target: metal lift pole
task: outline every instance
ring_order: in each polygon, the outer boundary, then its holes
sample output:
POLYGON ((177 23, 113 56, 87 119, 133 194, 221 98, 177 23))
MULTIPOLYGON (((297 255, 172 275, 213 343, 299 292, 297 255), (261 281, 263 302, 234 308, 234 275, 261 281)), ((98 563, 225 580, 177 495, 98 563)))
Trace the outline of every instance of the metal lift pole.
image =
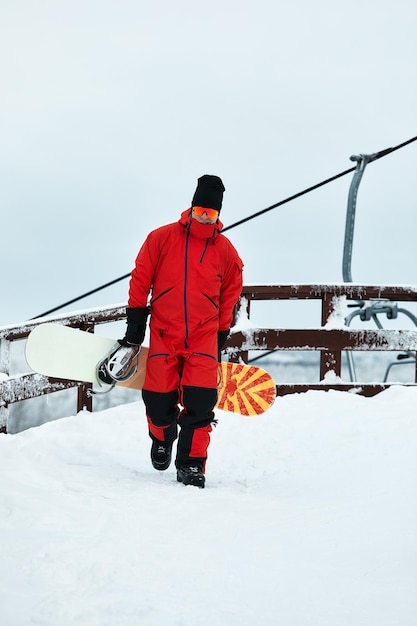
POLYGON ((350 160, 357 162, 357 164, 350 187, 348 197, 345 231, 343 259, 343 282, 352 282, 351 268, 355 218, 358 189, 366 166, 372 160, 373 155, 360 155, 351 155, 350 160))
MULTIPOLYGON (((357 163, 350 187, 348 197, 345 231, 343 259, 343 282, 352 282, 352 277, 351 268, 355 218, 358 189, 365 169, 369 161, 374 159, 375 155, 360 155, 351 155, 350 160, 357 163)), ((356 372, 352 353, 346 350, 346 358, 351 381, 356 381, 356 372)))
MULTIPOLYGON (((343 282, 352 282, 351 267, 353 240, 356 205, 358 190, 363 174, 367 164, 384 156, 399 148, 399 146, 395 148, 389 148, 372 154, 364 155, 366 154, 351 155, 350 160, 357 163, 350 187, 348 196, 348 200, 345 231, 343 262, 343 282)), ((417 136, 408 142, 417 140, 417 136)))

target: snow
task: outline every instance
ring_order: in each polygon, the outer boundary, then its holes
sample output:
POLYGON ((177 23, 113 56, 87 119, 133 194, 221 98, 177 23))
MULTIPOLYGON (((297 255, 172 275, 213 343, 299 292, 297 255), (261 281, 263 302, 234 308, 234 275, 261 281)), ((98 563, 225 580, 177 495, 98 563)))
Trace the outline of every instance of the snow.
POLYGON ((218 411, 219 424, 212 434, 205 490, 177 484, 173 466, 163 473, 154 471, 149 460, 149 445, 142 401, 90 414, 85 412, 11 435, 0 435, 0 468, 1 572, 0 621, 6 626, 108 626, 248 626, 252 624, 298 626, 415 626, 417 618, 417 503, 417 389, 396 386, 370 399, 350 393, 313 391, 278 398, 271 410, 262 416, 246 418, 218 411))
POLYGON ((332 300, 332 311, 328 318, 326 323, 324 327, 327 329, 340 328, 346 328, 346 320, 348 313, 348 302, 346 296, 334 296, 332 300))

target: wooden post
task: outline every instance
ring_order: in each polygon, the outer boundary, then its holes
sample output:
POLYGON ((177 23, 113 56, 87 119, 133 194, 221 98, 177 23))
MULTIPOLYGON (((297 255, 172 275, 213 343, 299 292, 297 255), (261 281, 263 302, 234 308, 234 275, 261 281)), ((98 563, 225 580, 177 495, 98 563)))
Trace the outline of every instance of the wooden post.
POLYGON ((93 386, 89 383, 84 383, 78 387, 77 392, 77 413, 81 411, 86 410, 92 413, 92 397, 89 393, 93 386))
MULTIPOLYGON (((327 373, 331 371, 337 376, 341 377, 341 351, 327 351, 325 350, 320 352, 320 380, 324 380, 327 373)), ((334 295, 326 293, 322 297, 322 317, 321 322, 322 326, 325 326, 330 316, 334 310, 334 295)))
MULTIPOLYGON (((78 387, 77 394, 77 413, 81 411, 86 410, 92 412, 93 408, 92 403, 92 397, 91 393, 92 385, 91 383, 84 383, 78 387)), ((80 330, 87 332, 94 333, 95 327, 94 322, 84 322, 79 325, 80 330)))
MULTIPOLYGON (((4 338, 0 338, 0 372, 9 376, 10 372, 10 341, 3 337, 4 338)), ((8 402, 3 400, 0 405, 0 433, 7 433, 8 418, 9 416, 8 402)))
MULTIPOLYGON (((250 305, 251 301, 248 293, 247 295, 241 297, 236 305, 234 309, 233 315, 232 326, 236 324, 238 318, 241 313, 243 308, 245 308, 245 313, 248 319, 250 319, 250 305)), ((244 363, 248 364, 248 351, 238 351, 228 357, 230 362, 238 363, 242 360, 244 363)))
POLYGON ((0 406, 0 434, 6 434, 7 432, 8 416, 8 405, 6 402, 5 404, 0 406))

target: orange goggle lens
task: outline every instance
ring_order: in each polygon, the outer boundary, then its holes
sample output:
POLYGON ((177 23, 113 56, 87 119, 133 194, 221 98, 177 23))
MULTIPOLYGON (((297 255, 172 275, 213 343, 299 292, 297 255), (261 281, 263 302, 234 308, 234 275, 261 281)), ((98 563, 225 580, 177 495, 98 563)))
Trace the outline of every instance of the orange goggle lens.
POLYGON ((193 206, 192 208, 194 213, 198 216, 202 217, 204 213, 206 214, 208 218, 213 219, 218 217, 219 213, 220 212, 214 209, 198 206, 193 206))

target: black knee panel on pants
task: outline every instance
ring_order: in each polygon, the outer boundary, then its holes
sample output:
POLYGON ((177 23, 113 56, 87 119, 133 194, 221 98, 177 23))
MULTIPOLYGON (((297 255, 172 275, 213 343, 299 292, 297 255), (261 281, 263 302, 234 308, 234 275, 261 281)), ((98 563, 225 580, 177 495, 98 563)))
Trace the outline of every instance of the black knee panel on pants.
POLYGON ((176 390, 164 393, 150 391, 143 389, 142 391, 142 395, 146 408, 147 415, 155 426, 165 427, 169 425, 177 419, 179 411, 178 406, 178 391, 176 390))
POLYGON ((216 404, 218 395, 217 389, 201 387, 188 386, 184 386, 182 399, 185 411, 182 412, 179 420, 179 424, 186 427, 199 428, 206 426, 212 422, 214 417, 213 410, 216 404))

